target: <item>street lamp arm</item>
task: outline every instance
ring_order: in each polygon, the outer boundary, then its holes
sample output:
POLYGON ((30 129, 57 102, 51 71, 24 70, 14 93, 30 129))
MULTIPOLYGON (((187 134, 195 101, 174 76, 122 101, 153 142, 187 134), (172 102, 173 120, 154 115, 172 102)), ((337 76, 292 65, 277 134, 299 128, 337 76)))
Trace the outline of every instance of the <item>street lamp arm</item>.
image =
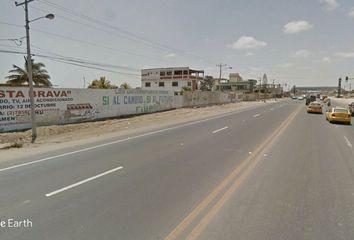
POLYGON ((42 16, 29 21, 29 23, 36 21, 40 19, 46 18, 50 20, 54 19, 55 17, 55 15, 53 14, 47 14, 46 16, 42 16))

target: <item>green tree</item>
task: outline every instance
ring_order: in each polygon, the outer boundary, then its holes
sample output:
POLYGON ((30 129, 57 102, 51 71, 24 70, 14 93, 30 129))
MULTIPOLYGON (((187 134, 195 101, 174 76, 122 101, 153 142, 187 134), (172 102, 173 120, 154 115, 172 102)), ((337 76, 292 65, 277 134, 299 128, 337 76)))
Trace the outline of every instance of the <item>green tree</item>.
MULTIPOLYGON (((16 65, 13 65, 13 69, 9 71, 10 75, 5 78, 7 79, 6 83, 12 85, 10 86, 15 86, 28 85, 29 81, 28 76, 28 70, 27 59, 25 56, 25 64, 24 68, 22 68, 16 65)), ((50 76, 49 76, 47 71, 44 69, 45 65, 43 63, 39 62, 35 63, 33 58, 32 60, 32 77, 34 85, 39 86, 43 86, 50 87, 53 85, 50 81, 50 76)))
POLYGON ((214 85, 215 79, 211 76, 205 76, 205 78, 201 81, 200 85, 201 83, 200 89, 203 91, 211 91, 214 85))
POLYGON ((127 83, 122 83, 120 86, 120 88, 127 90, 127 89, 131 89, 131 86, 127 83))
POLYGON ((92 81, 88 87, 88 88, 95 89, 113 89, 118 87, 114 85, 104 76, 102 76, 98 79, 96 79, 92 81))

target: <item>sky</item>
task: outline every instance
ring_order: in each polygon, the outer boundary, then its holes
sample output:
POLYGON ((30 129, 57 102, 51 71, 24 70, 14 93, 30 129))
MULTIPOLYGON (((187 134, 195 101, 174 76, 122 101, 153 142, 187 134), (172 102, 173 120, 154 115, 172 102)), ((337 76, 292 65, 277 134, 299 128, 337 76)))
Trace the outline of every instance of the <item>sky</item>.
MULTIPOLYGON (((335 86, 339 77, 354 76, 354 2, 350 0, 188 0, 75 0, 35 0, 29 4, 30 20, 51 13, 55 14, 55 20, 41 19, 30 23, 31 43, 35 61, 44 62, 55 87, 82 88, 94 79, 105 76, 114 84, 119 85, 125 81, 134 87, 140 86, 140 72, 142 68, 174 67, 188 66, 194 69, 203 69, 207 75, 219 76, 217 64, 222 63, 233 69, 223 69, 223 77, 227 77, 230 72, 238 72, 245 78, 259 79, 265 72, 269 80, 292 86, 335 86), (87 65, 87 61, 97 70, 76 65, 87 65), (76 62, 72 65, 63 62, 74 58, 76 62)), ((23 7, 15 7, 15 0, 0 0, 0 50, 19 52, 25 52, 26 40, 7 40, 21 38, 25 36, 23 7)), ((4 82, 13 64, 24 66, 23 54, 7 53, 0 52, 0 82, 4 82)))

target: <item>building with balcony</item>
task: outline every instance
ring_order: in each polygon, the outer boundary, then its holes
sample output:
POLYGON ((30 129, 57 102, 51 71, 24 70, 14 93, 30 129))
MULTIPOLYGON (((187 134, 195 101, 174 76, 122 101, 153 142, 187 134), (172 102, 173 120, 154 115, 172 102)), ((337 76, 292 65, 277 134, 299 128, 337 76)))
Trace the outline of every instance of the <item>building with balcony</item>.
POLYGON ((141 71, 141 88, 145 90, 166 90, 173 91, 175 95, 179 95, 183 88, 189 88, 193 91, 198 89, 199 82, 204 79, 204 70, 194 70, 187 67, 174 67, 172 68, 165 68, 143 69, 141 71))

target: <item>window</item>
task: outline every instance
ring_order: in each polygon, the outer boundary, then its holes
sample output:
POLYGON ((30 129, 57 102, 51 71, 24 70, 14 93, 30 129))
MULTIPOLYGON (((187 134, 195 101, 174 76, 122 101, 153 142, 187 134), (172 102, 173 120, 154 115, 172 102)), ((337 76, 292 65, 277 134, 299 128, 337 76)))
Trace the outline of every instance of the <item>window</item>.
POLYGON ((161 73, 160 71, 160 76, 165 76, 166 73, 163 71, 161 73))
POLYGON ((183 75, 188 75, 188 70, 183 70, 183 75))
POLYGON ((172 76, 172 71, 167 71, 166 75, 167 73, 167 76, 172 76))
POLYGON ((175 72, 174 70, 174 75, 182 75, 182 70, 176 70, 175 72))
POLYGON ((159 82, 159 87, 164 87, 164 85, 165 87, 164 82, 159 82))
POLYGON ((191 82, 188 82, 188 83, 189 88, 192 84, 191 82))
POLYGON ((151 87, 151 83, 149 82, 145 82, 145 87, 151 87))
POLYGON ((172 82, 172 86, 174 87, 178 87, 178 82, 176 81, 174 82, 172 82))

